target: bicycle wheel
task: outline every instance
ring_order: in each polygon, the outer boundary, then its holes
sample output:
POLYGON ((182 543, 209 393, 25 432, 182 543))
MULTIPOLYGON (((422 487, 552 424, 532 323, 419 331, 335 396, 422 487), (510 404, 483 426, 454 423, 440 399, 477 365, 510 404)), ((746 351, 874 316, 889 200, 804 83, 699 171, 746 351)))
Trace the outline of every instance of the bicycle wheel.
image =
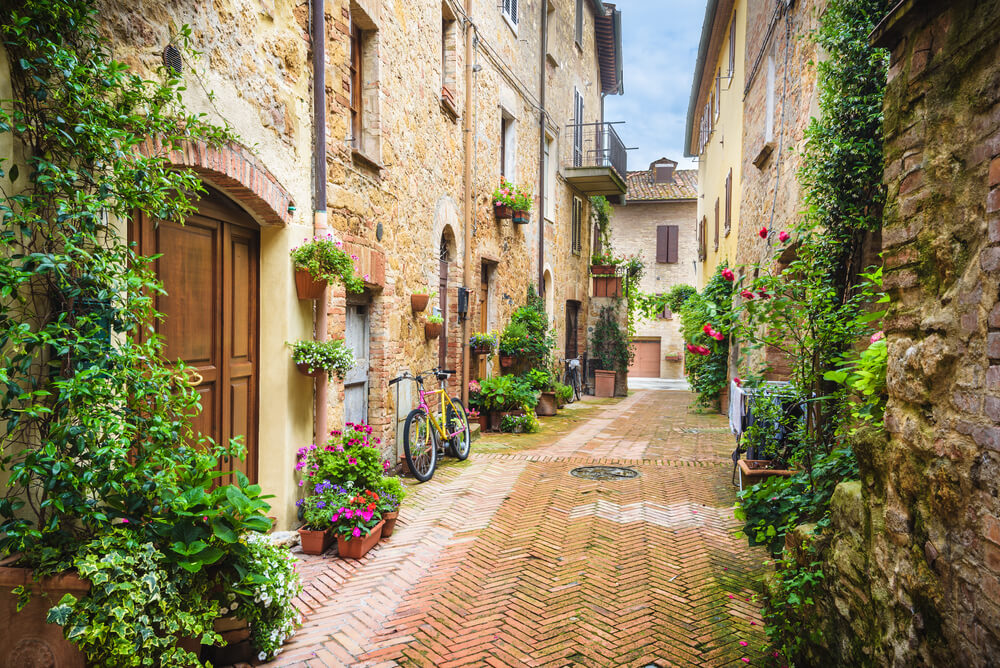
POLYGON ((437 457, 436 436, 425 412, 419 408, 411 411, 407 416, 404 427, 404 438, 403 442, 404 454, 409 470, 419 482, 425 482, 432 477, 436 465, 437 457))
POLYGON ((573 372, 567 368, 563 376, 562 383, 574 389, 574 394, 570 395, 568 399, 567 398, 567 403, 572 403, 576 400, 575 391, 575 387, 573 381, 573 372))
POLYGON ((583 391, 581 383, 581 376, 580 369, 577 368, 572 371, 571 383, 570 384, 573 389, 574 393, 573 401, 581 400, 583 396, 583 391))
POLYGON ((469 427, 467 415, 463 405, 459 399, 455 398, 451 400, 453 407, 448 408, 448 433, 460 430, 462 432, 454 436, 449 439, 449 445, 452 455, 462 462, 467 459, 471 450, 471 435, 469 427))

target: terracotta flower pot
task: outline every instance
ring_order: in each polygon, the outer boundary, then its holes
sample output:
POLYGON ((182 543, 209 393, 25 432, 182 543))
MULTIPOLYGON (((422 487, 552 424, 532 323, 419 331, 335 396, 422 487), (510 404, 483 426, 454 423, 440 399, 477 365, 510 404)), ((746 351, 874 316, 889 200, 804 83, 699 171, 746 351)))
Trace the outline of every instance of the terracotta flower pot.
POLYGON ((787 477, 793 475, 799 471, 788 469, 767 468, 773 464, 770 460, 747 460, 741 459, 737 461, 739 473, 739 488, 742 490, 759 482, 769 477, 776 477, 774 476, 787 477))
POLYGON ((324 553, 332 543, 333 535, 330 530, 311 530, 302 528, 298 530, 300 536, 302 550, 305 554, 314 555, 320 555, 324 553))
POLYGON ((595 370, 595 396, 605 398, 609 398, 614 397, 615 391, 615 381, 616 371, 595 370))
POLYGON ((64 638, 62 626, 46 623, 47 611, 60 600, 64 594, 70 593, 79 598, 89 592, 90 584, 75 575, 67 573, 34 581, 31 568, 0 567, 0 623, 6 631, 0 635, 0 665, 15 666, 57 666, 61 668, 82 668, 86 665, 84 657, 74 644, 64 638), (31 600, 19 613, 16 608, 18 599, 10 590, 22 584, 32 592, 31 600))
POLYGON ((557 409, 555 392, 542 392, 540 395, 539 401, 535 409, 536 415, 541 416, 551 416, 556 415, 557 409))
POLYGON ((513 214, 513 210, 510 206, 494 204, 494 210, 495 216, 497 220, 501 220, 508 219, 512 218, 513 214))
POLYGON ((531 216, 530 211, 514 211, 512 215, 512 219, 514 224, 529 224, 531 216))
POLYGON ((229 615, 215 620, 213 625, 215 631, 221 635, 226 643, 224 646, 201 646, 201 659, 216 665, 230 665, 248 662, 256 658, 256 652, 250 640, 250 632, 248 623, 242 619, 229 615))
POLYGON ((296 363, 297 370, 304 375, 316 378, 324 375, 326 371, 322 369, 314 369, 310 371, 309 365, 305 363, 296 363))
POLYGON ((315 279, 308 271, 300 269, 295 269, 295 281, 298 299, 303 300, 321 299, 327 284, 325 281, 315 279))
POLYGON ((592 264, 590 267, 591 274, 596 276, 599 275, 613 275, 616 273, 616 269, 615 265, 592 264))
POLYGON ((383 522, 384 522, 381 533, 381 538, 384 539, 390 537, 393 533, 396 522, 398 518, 398 510, 396 511, 388 512, 383 515, 383 522))
POLYGON ((421 312, 425 310, 430 298, 430 294, 413 294, 410 296, 411 308, 414 312, 421 312))
POLYGON ((478 355, 490 355, 491 351, 489 346, 470 346, 472 353, 478 355))
POLYGON ((600 297, 617 298, 622 296, 622 277, 618 276, 593 276, 593 297, 600 297))
POLYGON ((371 530, 367 536, 347 539, 338 534, 337 538, 338 550, 339 556, 343 558, 360 559, 376 545, 380 539, 385 520, 382 520, 371 530))
POLYGON ((440 337, 443 327, 443 323, 435 323, 427 322, 425 325, 425 337, 428 341, 440 337))
POLYGON ((480 426, 480 431, 484 433, 490 430, 490 422, 489 413, 484 411, 479 415, 477 419, 480 426))
POLYGON ((504 416, 512 415, 513 416, 519 416, 524 415, 524 410, 515 410, 513 411, 491 411, 489 415, 490 430, 496 432, 500 431, 502 420, 504 416))
POLYGON ((514 365, 516 359, 514 356, 501 354, 499 357, 500 363, 502 368, 508 368, 514 365))

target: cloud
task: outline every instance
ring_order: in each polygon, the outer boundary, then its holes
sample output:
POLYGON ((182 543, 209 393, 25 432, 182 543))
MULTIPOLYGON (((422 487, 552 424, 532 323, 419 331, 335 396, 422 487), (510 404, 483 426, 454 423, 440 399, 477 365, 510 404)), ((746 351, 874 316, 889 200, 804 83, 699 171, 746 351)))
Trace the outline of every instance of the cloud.
POLYGON ((624 96, 608 96, 605 101, 605 118, 610 121, 624 120, 625 124, 617 128, 626 145, 639 147, 628 155, 630 169, 641 169, 657 158, 665 156, 678 161, 683 169, 694 167, 694 161, 683 157, 683 148, 687 109, 705 8, 702 0, 618 0, 617 7, 622 12, 623 42, 624 96))

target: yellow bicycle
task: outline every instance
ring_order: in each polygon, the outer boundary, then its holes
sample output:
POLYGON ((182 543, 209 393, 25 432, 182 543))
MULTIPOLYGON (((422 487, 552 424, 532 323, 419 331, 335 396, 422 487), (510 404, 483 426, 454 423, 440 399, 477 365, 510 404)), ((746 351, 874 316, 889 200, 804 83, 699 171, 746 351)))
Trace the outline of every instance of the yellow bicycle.
POLYGON ((471 449, 471 436, 466 412, 460 400, 448 396, 444 384, 447 378, 456 371, 435 369, 414 376, 407 372, 389 381, 389 386, 409 378, 418 385, 419 405, 409 413, 405 419, 403 445, 405 458, 410 471, 418 481, 423 482, 432 478, 439 456, 444 456, 446 444, 449 454, 461 460, 467 459, 471 449), (432 374, 442 384, 438 390, 425 391, 423 384, 424 376, 432 374), (428 400, 438 396, 438 414, 431 408, 428 400))

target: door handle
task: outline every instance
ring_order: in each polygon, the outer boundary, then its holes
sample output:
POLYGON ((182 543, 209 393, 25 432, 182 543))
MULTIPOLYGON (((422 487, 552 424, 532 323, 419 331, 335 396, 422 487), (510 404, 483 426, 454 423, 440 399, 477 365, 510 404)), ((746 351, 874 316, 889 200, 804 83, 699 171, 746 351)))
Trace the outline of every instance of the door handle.
POLYGON ((194 367, 187 367, 179 372, 179 373, 176 377, 178 381, 182 380, 182 376, 191 386, 198 386, 204 381, 204 377, 194 367))

